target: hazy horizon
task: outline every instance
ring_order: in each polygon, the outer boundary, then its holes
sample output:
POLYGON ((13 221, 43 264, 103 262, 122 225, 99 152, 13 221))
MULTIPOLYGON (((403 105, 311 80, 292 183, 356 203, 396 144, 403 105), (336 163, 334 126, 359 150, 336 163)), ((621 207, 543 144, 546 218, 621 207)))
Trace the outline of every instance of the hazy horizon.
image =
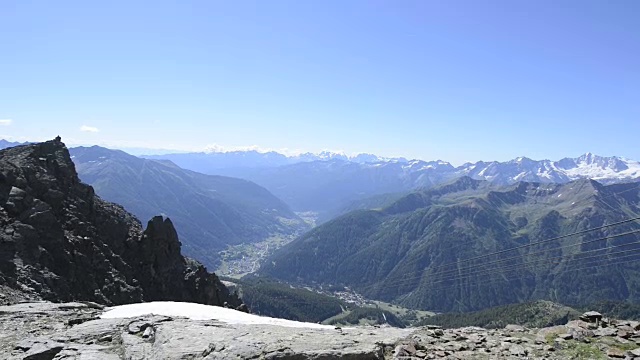
MULTIPOLYGON (((455 162, 445 159, 411 158, 402 155, 394 156, 384 156, 370 152, 360 153, 349 153, 339 150, 324 149, 319 152, 295 152, 288 149, 265 149, 254 147, 213 148, 209 147, 204 149, 186 150, 162 148, 119 147, 106 144, 76 143, 67 143, 63 137, 62 140, 69 148, 98 146, 114 150, 120 150, 135 156, 158 156, 170 154, 211 153, 220 153, 249 152, 253 151, 264 154, 265 153, 275 152, 288 157, 293 157, 310 153, 318 156, 322 152, 330 152, 345 155, 351 158, 360 155, 368 154, 390 159, 394 159, 403 158, 408 161, 420 160, 428 162, 433 161, 445 161, 457 167, 469 163, 498 161, 503 162, 517 159, 523 157, 536 161, 545 161, 543 160, 558 161, 567 158, 577 158, 587 154, 592 154, 597 156, 610 157, 614 156, 633 161, 640 161, 636 159, 617 155, 598 154, 588 151, 578 154, 563 155, 555 158, 532 158, 526 155, 520 155, 513 158, 498 160, 500 159, 482 159, 459 162, 455 162)), ((43 139, 34 141, 26 139, 22 140, 15 140, 0 138, 2 140, 17 142, 37 142, 50 140, 52 139, 43 139)))

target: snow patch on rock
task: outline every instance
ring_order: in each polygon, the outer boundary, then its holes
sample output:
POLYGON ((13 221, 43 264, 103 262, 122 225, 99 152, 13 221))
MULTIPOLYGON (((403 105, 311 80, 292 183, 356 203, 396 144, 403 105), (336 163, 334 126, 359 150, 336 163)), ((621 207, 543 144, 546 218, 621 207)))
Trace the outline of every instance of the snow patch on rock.
POLYGON ((154 302, 130 304, 117 306, 108 308, 100 317, 104 319, 125 318, 136 317, 150 314, 174 317, 183 317, 195 320, 216 320, 230 324, 253 324, 274 325, 286 327, 303 328, 328 329, 334 329, 334 326, 325 325, 259 316, 221 307, 194 303, 178 302, 154 302))

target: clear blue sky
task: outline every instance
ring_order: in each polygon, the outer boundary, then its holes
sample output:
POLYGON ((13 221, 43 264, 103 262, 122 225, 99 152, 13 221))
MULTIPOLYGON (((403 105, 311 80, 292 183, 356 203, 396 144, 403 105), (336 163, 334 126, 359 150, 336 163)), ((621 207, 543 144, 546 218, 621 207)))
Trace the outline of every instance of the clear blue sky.
POLYGON ((469 160, 505 160, 521 155, 554 159, 586 152, 640 158, 640 1, 632 0, 378 1, 323 0, 267 1, 0 1, 0 136, 15 139, 39 140, 60 135, 70 143, 186 149, 199 149, 211 144, 317 151, 329 149, 461 162, 469 160))

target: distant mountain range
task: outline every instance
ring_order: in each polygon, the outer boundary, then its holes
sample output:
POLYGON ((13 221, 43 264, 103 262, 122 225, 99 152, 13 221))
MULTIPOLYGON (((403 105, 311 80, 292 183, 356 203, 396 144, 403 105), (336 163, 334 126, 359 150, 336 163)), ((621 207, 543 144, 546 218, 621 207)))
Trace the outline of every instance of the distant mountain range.
POLYGON ((478 179, 494 181, 501 183, 512 183, 516 181, 565 182, 582 178, 589 178, 603 182, 640 179, 640 162, 616 156, 604 157, 588 153, 576 158, 564 158, 558 161, 544 160, 533 160, 526 157, 521 157, 505 162, 496 161, 468 163, 456 167, 445 161, 408 160, 404 158, 387 158, 365 153, 352 156, 341 153, 325 151, 317 154, 311 153, 289 156, 274 151, 266 152, 249 151, 182 153, 141 156, 150 159, 164 159, 169 160, 184 168, 204 173, 215 174, 231 172, 244 173, 239 169, 254 168, 265 169, 303 163, 338 161, 360 164, 365 168, 390 167, 407 174, 441 174, 451 178, 467 176, 478 179))
POLYGON ((521 157, 505 162, 483 161, 455 166, 445 161, 407 160, 403 158, 384 158, 371 154, 361 154, 351 157, 342 153, 324 152, 317 154, 308 153, 289 157, 277 152, 262 152, 251 150, 247 151, 184 153, 144 156, 147 160, 168 160, 179 167, 205 174, 233 177, 251 181, 263 187, 290 206, 291 210, 298 212, 312 211, 318 214, 318 221, 323 222, 346 212, 360 208, 369 208, 371 204, 385 204, 411 191, 430 188, 453 180, 462 176, 504 185, 522 181, 546 183, 564 183, 579 179, 593 179, 604 184, 608 184, 640 180, 640 162, 615 156, 605 157, 587 153, 576 158, 564 158, 557 161, 532 159, 521 157), (388 201, 381 203, 380 195, 388 201))
POLYGON ((352 162, 362 164, 384 162, 397 162, 406 163, 408 159, 402 158, 388 158, 366 153, 350 156, 343 153, 326 151, 318 153, 306 153, 289 156, 274 151, 266 152, 261 152, 254 150, 236 151, 221 152, 217 151, 186 153, 178 153, 159 155, 143 155, 142 157, 150 159, 164 159, 172 161, 182 167, 195 171, 206 173, 214 173, 217 169, 240 168, 265 168, 282 166, 305 162, 338 160, 352 162))
POLYGON ((604 183, 609 183, 635 180, 640 178, 640 162, 619 157, 604 157, 587 153, 577 158, 565 158, 558 161, 541 160, 537 161, 522 157, 506 162, 486 162, 468 163, 454 169, 458 175, 468 175, 475 179, 482 179, 503 184, 521 181, 549 182, 562 183, 578 179, 592 179, 604 183))
POLYGON ((601 238, 640 229, 640 224, 636 221, 564 238, 549 239, 640 216, 640 182, 622 184, 604 185, 592 180, 582 179, 563 184, 545 184, 521 181, 510 185, 501 185, 468 177, 462 177, 452 182, 406 195, 378 210, 362 210, 350 212, 315 228, 282 248, 264 262, 259 272, 285 281, 307 285, 347 286, 369 298, 395 302, 408 307, 438 311, 469 311, 500 305, 538 299, 546 299, 571 304, 593 303, 602 300, 640 301, 640 293, 636 285, 640 278, 640 233, 606 239, 601 238))
MULTIPOLYGON (((242 178, 252 181, 266 188, 297 211, 316 211, 325 220, 334 216, 355 201, 386 193, 405 193, 416 189, 432 187, 463 176, 505 185, 522 181, 548 183, 564 183, 579 179, 593 179, 605 184, 640 180, 640 162, 619 157, 603 157, 588 153, 576 158, 565 158, 558 161, 542 160, 538 161, 523 157, 505 162, 485 162, 467 163, 456 167, 445 161, 401 161, 395 160, 371 162, 358 162, 335 158, 322 161, 302 161, 289 165, 261 162, 262 167, 242 165, 246 162, 235 162, 234 157, 268 156, 252 152, 202 154, 180 154, 162 156, 182 167, 210 174, 216 174, 242 178)), ((274 156, 285 157, 279 154, 274 156)))
POLYGON ((71 148, 70 152, 81 180, 92 186, 99 196, 122 205, 138 217, 145 219, 161 214, 171 218, 179 232, 185 254, 201 261, 212 269, 218 262, 217 252, 231 245, 261 241, 273 235, 295 235, 308 226, 283 202, 271 194, 268 190, 249 181, 221 176, 206 175, 183 169, 168 161, 159 161, 139 158, 120 151, 95 146, 71 148))
POLYGON ((2 139, 0 139, 0 149, 3 149, 13 147, 15 146, 27 144, 28 143, 13 142, 2 139))

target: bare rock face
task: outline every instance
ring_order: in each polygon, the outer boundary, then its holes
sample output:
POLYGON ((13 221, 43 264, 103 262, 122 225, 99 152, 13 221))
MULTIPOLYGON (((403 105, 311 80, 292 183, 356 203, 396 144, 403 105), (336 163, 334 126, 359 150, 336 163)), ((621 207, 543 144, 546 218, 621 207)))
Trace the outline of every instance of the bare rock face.
POLYGON ((637 359, 640 355, 640 331, 635 329, 636 322, 614 320, 608 328, 629 331, 629 339, 618 338, 615 333, 608 335, 596 335, 585 327, 587 323, 577 322, 540 329, 531 328, 487 329, 472 327, 453 329, 442 329, 432 326, 402 329, 387 327, 360 326, 347 328, 317 327, 288 327, 270 323, 261 324, 229 323, 216 319, 194 320, 184 317, 160 315, 137 315, 126 318, 103 318, 101 306, 90 302, 56 304, 48 302, 35 302, 0 307, 0 359, 44 359, 51 360, 74 359, 148 359, 152 360, 191 359, 310 359, 392 360, 451 359, 485 360, 490 359, 637 359), (569 335, 575 329, 584 329, 589 335, 579 339, 569 335))
POLYGON ((208 273, 202 265, 181 255, 178 236, 170 220, 159 217, 152 218, 144 232, 139 221, 120 206, 104 201, 94 194, 93 188, 80 182, 68 150, 59 138, 46 142, 0 150, 0 303, 8 303, 28 299, 43 299, 53 301, 87 300, 105 304, 118 304, 157 300, 174 300, 196 302, 213 305, 221 305, 225 302, 238 307, 241 303, 237 296, 231 295, 215 275, 208 273))
POLYGON ((77 303, 56 304, 45 302, 0 306, 0 359, 155 359, 159 360, 178 359, 344 359, 360 360, 385 358, 385 349, 391 349, 394 343, 409 334, 410 330, 393 328, 312 329, 308 328, 293 328, 274 325, 257 325, 229 324, 213 320, 193 320, 154 315, 146 315, 123 319, 102 319, 98 316, 103 312, 91 304, 77 303))
POLYGON ((227 324, 216 320, 193 320, 154 315, 148 315, 119 319, 105 319, 97 318, 103 311, 82 303, 57 304, 43 302, 0 306, 0 358, 5 359, 140 359, 168 360, 173 359, 347 359, 355 360, 383 359, 397 341, 410 334, 411 330, 392 328, 371 328, 327 329, 295 328, 272 325, 227 324))

